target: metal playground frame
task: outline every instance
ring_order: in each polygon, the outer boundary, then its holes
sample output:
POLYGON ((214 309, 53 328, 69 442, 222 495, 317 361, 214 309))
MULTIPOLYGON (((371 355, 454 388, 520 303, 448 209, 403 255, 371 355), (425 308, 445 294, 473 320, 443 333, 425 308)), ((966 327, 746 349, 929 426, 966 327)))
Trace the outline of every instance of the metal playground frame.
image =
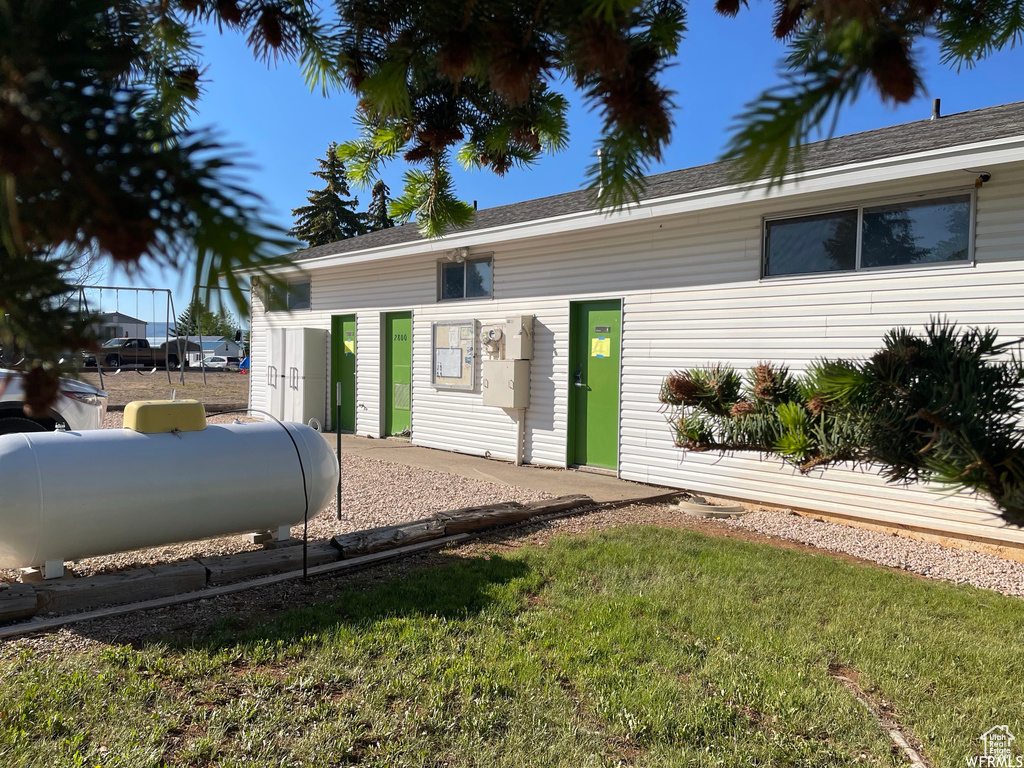
MULTIPOLYGON (((153 321, 157 323, 156 316, 157 294, 163 294, 165 298, 164 344, 165 354, 164 366, 169 384, 173 384, 170 367, 167 363, 166 355, 173 340, 177 348, 179 364, 178 376, 181 384, 185 383, 186 354, 187 340, 175 331, 173 338, 170 332, 172 324, 177 324, 172 291, 165 288, 146 288, 129 286, 83 285, 76 288, 77 296, 70 300, 78 302, 79 313, 92 314, 86 292, 98 293, 99 312, 103 311, 103 292, 113 292, 115 297, 115 312, 120 313, 120 296, 122 292, 135 295, 136 318, 140 313, 140 296, 149 292, 153 321)), ((201 328, 197 327, 200 350, 199 356, 204 386, 206 382, 206 368, 202 349, 203 341, 201 328)), ((96 366, 100 382, 100 387, 103 388, 103 369, 99 355, 96 356, 96 366)), ((154 375, 160 366, 154 365, 153 369, 147 372, 136 370, 137 374, 147 376, 154 375)), ((119 368, 108 375, 119 375, 123 370, 119 368)))

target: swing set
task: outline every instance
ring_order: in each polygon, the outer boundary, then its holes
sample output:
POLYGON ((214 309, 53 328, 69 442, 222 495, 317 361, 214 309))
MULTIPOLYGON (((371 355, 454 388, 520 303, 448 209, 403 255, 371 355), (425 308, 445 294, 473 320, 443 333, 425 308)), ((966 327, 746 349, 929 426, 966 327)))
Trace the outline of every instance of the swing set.
MULTIPOLYGON (((172 293, 169 289, 157 288, 144 288, 121 286, 80 286, 77 290, 78 309, 80 313, 91 314, 87 291, 98 293, 98 311, 103 312, 103 293, 114 293, 115 314, 120 315, 120 298, 122 292, 135 297, 135 319, 139 319, 141 299, 142 294, 149 293, 152 322, 157 322, 157 295, 162 294, 165 300, 164 342, 161 346, 164 353, 164 366, 169 384, 173 384, 169 360, 171 356, 172 340, 176 347, 180 384, 185 384, 184 370, 185 366, 187 341, 177 334, 171 335, 171 325, 176 322, 172 293)), ((96 354, 96 366, 102 389, 104 373, 102 355, 96 354)), ((135 369, 136 373, 143 376, 153 376, 159 368, 155 353, 152 370, 146 371, 135 369)), ((109 375, 116 376, 123 372, 119 364, 109 375)))

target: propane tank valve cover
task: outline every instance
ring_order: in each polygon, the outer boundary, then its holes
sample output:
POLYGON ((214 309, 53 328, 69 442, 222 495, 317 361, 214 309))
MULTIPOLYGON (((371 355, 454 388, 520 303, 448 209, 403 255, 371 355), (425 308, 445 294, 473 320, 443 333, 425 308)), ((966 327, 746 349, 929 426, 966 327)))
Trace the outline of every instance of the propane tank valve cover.
POLYGON ((123 427, 140 433, 149 434, 167 433, 176 431, 183 432, 203 431, 206 427, 206 416, 203 404, 195 400, 152 400, 131 402, 125 407, 123 423, 123 427))

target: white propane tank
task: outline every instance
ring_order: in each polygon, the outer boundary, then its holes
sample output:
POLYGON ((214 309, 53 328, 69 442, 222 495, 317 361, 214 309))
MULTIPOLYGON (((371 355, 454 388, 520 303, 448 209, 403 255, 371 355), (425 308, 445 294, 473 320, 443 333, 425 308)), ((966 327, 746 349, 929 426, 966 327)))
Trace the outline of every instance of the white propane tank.
POLYGON ((338 459, 322 435, 302 424, 265 422, 208 426, 201 430, 147 435, 130 429, 0 435, 0 568, 25 568, 136 549, 231 534, 267 530, 302 523, 305 507, 302 476, 304 470, 310 518, 322 510, 333 496, 339 477, 338 459))

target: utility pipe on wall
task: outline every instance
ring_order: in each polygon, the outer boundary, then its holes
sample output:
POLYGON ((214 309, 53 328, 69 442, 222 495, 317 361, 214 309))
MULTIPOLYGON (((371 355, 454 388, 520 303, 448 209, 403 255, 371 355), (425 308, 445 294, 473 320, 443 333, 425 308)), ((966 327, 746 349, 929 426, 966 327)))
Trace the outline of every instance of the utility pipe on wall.
POLYGON ((525 421, 526 409, 517 409, 517 430, 516 457, 515 462, 516 466, 520 466, 524 464, 525 440, 525 421))

